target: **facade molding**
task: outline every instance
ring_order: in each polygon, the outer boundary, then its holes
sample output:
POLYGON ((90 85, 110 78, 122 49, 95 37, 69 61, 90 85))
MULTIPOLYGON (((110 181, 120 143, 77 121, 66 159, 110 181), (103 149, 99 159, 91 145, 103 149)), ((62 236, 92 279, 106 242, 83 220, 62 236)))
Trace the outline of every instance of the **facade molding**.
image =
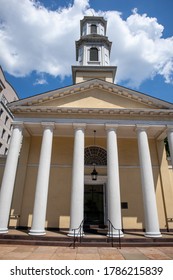
POLYGON ((83 82, 70 86, 41 94, 13 102, 9 105, 9 107, 12 112, 16 109, 20 109, 22 107, 28 107, 34 110, 35 105, 33 108, 32 105, 40 104, 39 105, 40 108, 42 106, 40 105, 44 102, 59 98, 63 98, 63 97, 72 95, 73 94, 78 94, 87 90, 92 89, 96 89, 105 90, 119 96, 121 96, 140 103, 162 109, 173 109, 173 104, 153 97, 133 90, 124 87, 108 82, 98 79, 91 79, 91 80, 83 82))
POLYGON ((128 116, 132 117, 130 116, 150 117, 154 118, 159 117, 173 117, 173 110, 163 109, 157 110, 159 109, 137 109, 115 108, 85 108, 65 107, 58 107, 46 106, 48 107, 33 106, 27 107, 29 106, 19 106, 12 108, 13 113, 25 113, 29 114, 36 113, 44 113, 55 114, 55 113, 60 115, 69 114, 69 113, 73 115, 74 114, 86 115, 87 114, 93 115, 97 115, 128 116))

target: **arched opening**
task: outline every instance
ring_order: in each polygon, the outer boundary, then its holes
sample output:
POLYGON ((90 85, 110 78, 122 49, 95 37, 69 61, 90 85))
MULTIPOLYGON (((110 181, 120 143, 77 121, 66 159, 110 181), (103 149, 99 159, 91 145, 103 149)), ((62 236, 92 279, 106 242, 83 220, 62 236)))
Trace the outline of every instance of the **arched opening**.
POLYGON ((86 147, 84 153, 84 161, 86 166, 95 164, 97 166, 106 166, 107 164, 107 154, 106 150, 101 147, 95 146, 88 146, 90 147, 86 147))
POLYGON ((91 49, 90 47, 90 61, 98 61, 98 49, 96 47, 92 47, 91 49))
MULTIPOLYGON (((103 182, 98 181, 94 181, 94 185, 92 182, 88 183, 85 183, 84 200, 84 222, 85 230, 91 230, 91 228, 89 228, 95 226, 97 227, 104 226, 105 214, 105 187, 103 182)), ((107 154, 106 150, 100 147, 96 146, 90 146, 85 148, 84 154, 84 158, 85 166, 105 166, 107 165, 107 154)))
POLYGON ((91 34, 97 34, 97 26, 94 24, 92 24, 91 27, 91 34))

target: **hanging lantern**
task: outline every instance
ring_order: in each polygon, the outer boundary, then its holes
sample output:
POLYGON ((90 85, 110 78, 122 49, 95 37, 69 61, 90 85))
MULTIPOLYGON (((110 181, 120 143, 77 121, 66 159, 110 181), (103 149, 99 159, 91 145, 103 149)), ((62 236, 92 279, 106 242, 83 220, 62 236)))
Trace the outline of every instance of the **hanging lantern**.
POLYGON ((91 176, 92 180, 96 181, 97 179, 98 173, 95 168, 95 165, 94 168, 91 174, 91 176))
MULTIPOLYGON (((96 181, 97 179, 98 173, 95 168, 95 163, 93 163, 94 167, 93 171, 91 173, 91 177, 93 181, 96 181)), ((94 130, 94 147, 95 145, 95 136, 96 130, 94 130)))

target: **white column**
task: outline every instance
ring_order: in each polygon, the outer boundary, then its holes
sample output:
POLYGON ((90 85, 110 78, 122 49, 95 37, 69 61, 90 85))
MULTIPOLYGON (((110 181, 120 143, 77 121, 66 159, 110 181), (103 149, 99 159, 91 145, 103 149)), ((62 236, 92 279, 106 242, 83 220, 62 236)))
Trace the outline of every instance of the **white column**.
MULTIPOLYGON (((107 136, 107 192, 108 214, 108 218, 112 224, 115 229, 113 229, 113 236, 115 237, 119 235, 119 229, 120 231, 120 235, 123 236, 123 234, 121 230, 122 229, 121 210, 120 188, 119 173, 118 151, 117 144, 117 138, 116 127, 110 127, 106 124, 107 136)), ((108 235, 108 237, 112 235, 109 228, 108 235)))
MULTIPOLYGON (((78 124, 74 125, 74 127, 75 131, 74 142, 73 159, 72 176, 71 199, 70 222, 70 225, 69 236, 73 236, 74 234, 73 228, 74 229, 75 229, 79 227, 84 218, 84 136, 85 124, 76 125, 78 124)), ((82 234, 83 232, 83 227, 82 229, 82 234)))
POLYGON ((143 199, 144 210, 145 226, 145 236, 148 237, 161 237, 161 233, 160 233, 158 217, 157 209, 155 192, 153 176, 152 169, 150 154, 148 140, 147 134, 145 128, 137 127, 138 140, 139 158, 140 162, 141 178, 142 187, 143 199))
POLYGON ((51 157, 52 148, 53 132, 54 124, 52 123, 43 123, 42 125, 44 128, 42 140, 41 150, 40 155, 38 171, 36 187, 34 206, 33 215, 32 226, 29 233, 31 235, 44 235, 45 233, 45 223, 46 215, 47 201, 49 182, 50 169, 51 157))
POLYGON ((20 149, 21 148, 22 136, 22 132, 23 124, 21 123, 14 123, 13 125, 13 129, 12 136, 8 153, 3 176, 2 183, 0 191, 0 233, 7 233, 8 231, 8 224, 11 205, 12 199, 15 180, 18 161, 20 149))
POLYGON ((168 141, 170 153, 172 167, 173 165, 173 127, 168 126, 167 135, 168 137, 168 141))

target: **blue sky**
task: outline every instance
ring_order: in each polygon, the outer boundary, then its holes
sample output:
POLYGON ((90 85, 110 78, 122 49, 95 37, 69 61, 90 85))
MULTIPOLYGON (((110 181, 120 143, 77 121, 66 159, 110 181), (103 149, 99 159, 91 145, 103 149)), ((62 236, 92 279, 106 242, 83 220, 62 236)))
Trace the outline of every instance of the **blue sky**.
POLYGON ((71 71, 71 65, 77 65, 75 58, 75 40, 78 40, 80 35, 79 31, 80 21, 84 15, 95 15, 104 16, 108 22, 107 34, 112 43, 111 64, 118 66, 116 79, 115 83, 150 95, 173 103, 173 19, 172 15, 173 7, 173 0, 72 0, 40 0, 39 2, 27 0, 0 0, 1 5, 0 16, 0 63, 5 73, 6 78, 16 90, 20 98, 23 98, 72 84, 71 71))

